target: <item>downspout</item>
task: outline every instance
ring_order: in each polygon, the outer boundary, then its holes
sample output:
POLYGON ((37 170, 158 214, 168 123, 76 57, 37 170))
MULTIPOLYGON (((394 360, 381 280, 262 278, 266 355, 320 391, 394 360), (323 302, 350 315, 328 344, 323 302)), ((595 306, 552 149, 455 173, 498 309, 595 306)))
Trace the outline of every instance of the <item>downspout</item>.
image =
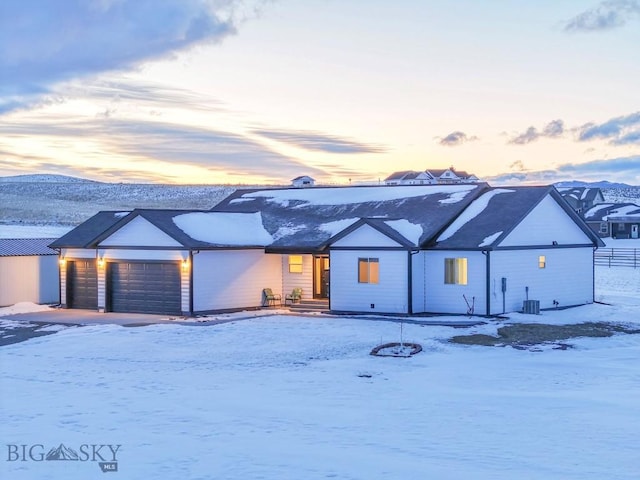
POLYGON ((189 273, 189 316, 194 316, 193 309, 194 302, 193 295, 193 272, 194 268, 193 257, 193 251, 189 249, 189 266, 190 264, 189 273))
POLYGON ((490 299, 491 301, 490 293, 491 295, 490 282, 490 250, 483 250, 482 253, 486 258, 486 268, 485 266, 486 274, 485 280, 486 294, 486 316, 491 316, 491 306, 490 299))
POLYGON ((412 256, 420 252, 418 250, 407 250, 408 256, 408 297, 407 301, 408 309, 408 314, 411 315, 413 314, 413 282, 412 278, 413 274, 412 261, 412 256))

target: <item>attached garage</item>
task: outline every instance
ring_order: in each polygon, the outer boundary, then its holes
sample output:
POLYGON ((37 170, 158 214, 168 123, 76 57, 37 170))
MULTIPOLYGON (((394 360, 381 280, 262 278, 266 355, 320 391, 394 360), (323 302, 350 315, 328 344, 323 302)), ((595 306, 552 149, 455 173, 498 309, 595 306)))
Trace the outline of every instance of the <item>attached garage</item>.
POLYGON ((147 313, 181 315, 181 285, 180 264, 176 262, 107 262, 107 310, 115 312, 147 313))
POLYGON ((66 296, 68 308, 87 309, 96 309, 98 305, 98 282, 96 264, 95 259, 88 260, 80 259, 68 260, 66 263, 67 289, 66 296))

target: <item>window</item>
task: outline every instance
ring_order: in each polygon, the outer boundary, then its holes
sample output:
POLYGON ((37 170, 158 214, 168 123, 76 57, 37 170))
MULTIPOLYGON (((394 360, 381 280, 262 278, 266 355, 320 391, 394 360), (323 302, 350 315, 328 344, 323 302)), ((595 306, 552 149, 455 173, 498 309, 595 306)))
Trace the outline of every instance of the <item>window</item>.
POLYGON ((625 231, 625 224, 623 223, 618 223, 618 230, 621 231, 625 231))
POLYGON ((358 283, 364 283, 379 284, 379 258, 358 258, 358 283))
POLYGON ((289 265, 289 273, 302 273, 303 271, 303 264, 302 255, 289 255, 288 259, 289 265))
POLYGON ((609 233, 608 232, 608 223, 606 222, 602 222, 600 225, 600 233, 605 234, 609 233))
POLYGON ((445 284, 450 284, 467 285, 467 258, 445 258, 445 284))
POLYGON ((541 270, 542 269, 546 268, 546 256, 542 255, 538 257, 538 266, 541 270))

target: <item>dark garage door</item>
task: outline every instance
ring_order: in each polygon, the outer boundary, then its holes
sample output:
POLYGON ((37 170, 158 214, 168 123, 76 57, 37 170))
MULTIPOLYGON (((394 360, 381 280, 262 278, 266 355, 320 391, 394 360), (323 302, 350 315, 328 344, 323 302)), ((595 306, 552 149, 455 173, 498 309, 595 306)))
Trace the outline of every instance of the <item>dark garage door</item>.
POLYGON ((114 312, 143 313, 170 314, 181 314, 180 272, 178 263, 139 263, 109 263, 107 283, 108 301, 108 310, 114 312))
POLYGON ((71 261, 67 261, 67 306, 70 308, 87 309, 97 309, 97 273, 95 260, 75 260, 71 261))

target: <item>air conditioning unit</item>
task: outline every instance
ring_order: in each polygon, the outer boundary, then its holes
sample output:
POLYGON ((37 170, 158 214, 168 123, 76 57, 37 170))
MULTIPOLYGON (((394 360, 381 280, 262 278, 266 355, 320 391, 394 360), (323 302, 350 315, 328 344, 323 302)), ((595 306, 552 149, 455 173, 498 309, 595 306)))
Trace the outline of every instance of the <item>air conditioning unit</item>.
POLYGON ((523 313, 528 314, 533 314, 538 315, 540 312, 540 301, 538 300, 525 300, 523 303, 523 313))

